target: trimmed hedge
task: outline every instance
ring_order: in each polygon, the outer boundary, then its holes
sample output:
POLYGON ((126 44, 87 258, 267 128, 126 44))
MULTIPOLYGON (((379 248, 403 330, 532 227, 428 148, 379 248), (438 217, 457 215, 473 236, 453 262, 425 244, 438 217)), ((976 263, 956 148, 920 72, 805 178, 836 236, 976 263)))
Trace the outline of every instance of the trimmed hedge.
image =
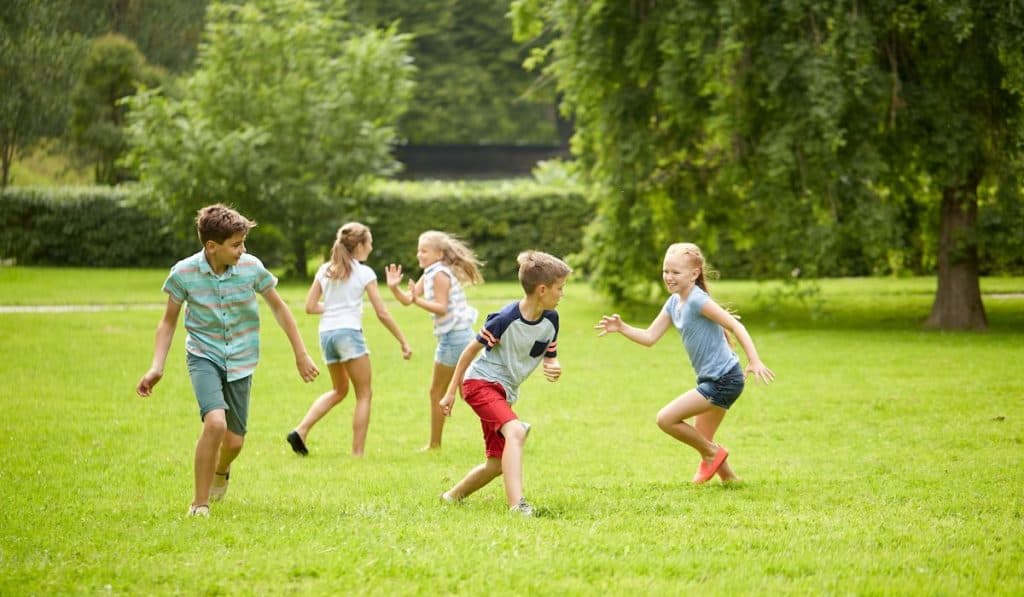
POLYGON ((418 235, 425 230, 439 230, 457 236, 470 245, 485 264, 483 272, 486 279, 515 280, 518 272, 517 255, 525 249, 538 249, 563 258, 581 250, 584 228, 592 219, 593 209, 580 193, 523 181, 467 182, 388 182, 375 184, 360 213, 352 214, 372 229, 375 248, 367 263, 379 272, 389 263, 400 263, 405 271, 412 273, 419 271, 415 257, 418 235))
POLYGON ((23 265, 114 267, 168 267, 181 257, 197 250, 197 241, 178 237, 169 226, 167 215, 145 209, 141 205, 139 194, 123 188, 101 187, 74 187, 70 188, 9 188, 0 193, 0 259, 23 265))
MULTIPOLYGON (((580 193, 524 181, 485 182, 383 182, 373 185, 366 199, 338 201, 349 208, 342 210, 336 222, 324 222, 323 235, 316 239, 312 254, 328 255, 337 227, 353 219, 369 225, 373 233, 375 250, 367 263, 381 275, 387 263, 401 263, 404 270, 415 276, 419 270, 415 257, 418 235, 429 228, 445 231, 464 239, 486 263, 483 273, 488 280, 515 280, 519 251, 534 248, 563 257, 580 250, 584 228, 594 212, 580 193)), ((0 193, 0 259, 22 265, 46 265, 112 267, 167 267, 199 248, 193 230, 175 230, 169 213, 147 205, 156 205, 140 188, 127 187, 49 188, 9 188, 0 193)), ((260 222, 247 243, 251 251, 271 267, 281 267, 288 257, 278 246, 283 240, 260 234, 261 229, 272 231, 272 223, 260 222)))

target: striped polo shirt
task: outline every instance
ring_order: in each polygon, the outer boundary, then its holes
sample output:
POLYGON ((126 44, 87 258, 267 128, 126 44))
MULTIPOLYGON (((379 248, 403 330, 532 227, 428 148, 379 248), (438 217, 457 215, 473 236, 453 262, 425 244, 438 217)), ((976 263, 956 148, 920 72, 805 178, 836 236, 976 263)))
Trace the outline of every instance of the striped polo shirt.
POLYGON ((187 331, 186 346, 187 353, 209 360, 224 370, 229 381, 245 378, 254 372, 259 358, 259 309, 256 296, 276 286, 277 280, 256 257, 244 253, 235 266, 229 266, 222 275, 215 274, 205 257, 203 250, 175 264, 162 288, 176 304, 187 303, 184 325, 187 331))

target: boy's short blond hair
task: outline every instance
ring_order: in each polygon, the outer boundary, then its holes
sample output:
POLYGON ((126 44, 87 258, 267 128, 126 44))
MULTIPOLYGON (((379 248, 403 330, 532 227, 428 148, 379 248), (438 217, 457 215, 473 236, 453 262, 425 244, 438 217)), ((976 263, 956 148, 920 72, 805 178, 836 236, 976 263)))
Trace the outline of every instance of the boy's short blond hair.
POLYGON ((559 280, 567 277, 573 270, 563 261, 547 253, 532 250, 520 253, 517 259, 519 266, 518 278, 526 294, 532 294, 538 286, 543 285, 550 286, 559 280))
POLYGON ((237 233, 247 234, 252 228, 256 226, 256 222, 249 220, 233 209, 223 204, 218 203, 201 208, 197 213, 196 222, 197 233, 202 244, 210 240, 220 244, 237 233))

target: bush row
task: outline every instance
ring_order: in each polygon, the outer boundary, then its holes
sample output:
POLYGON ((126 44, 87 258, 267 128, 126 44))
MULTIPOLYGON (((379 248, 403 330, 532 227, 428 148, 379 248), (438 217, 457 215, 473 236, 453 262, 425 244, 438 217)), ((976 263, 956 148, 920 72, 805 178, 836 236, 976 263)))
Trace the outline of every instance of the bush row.
POLYGON ((121 188, 103 187, 73 187, 69 188, 7 188, 0 195, 0 259, 22 265, 115 267, 163 267, 174 263, 174 256, 183 256, 196 249, 197 242, 177 235, 167 224, 167 214, 145 208, 138 192, 121 188))
MULTIPOLYGON (((374 185, 365 199, 340 201, 349 208, 339 210, 338 222, 324 222, 324 232, 311 249, 327 256, 336 228, 347 221, 359 220, 372 228, 375 249, 368 264, 381 274, 386 263, 401 263, 408 273, 418 272, 415 256, 418 234, 431 228, 454 234, 469 243, 485 263, 484 276, 493 280, 515 279, 517 254, 524 249, 535 248, 563 257, 580 249, 583 227, 591 220, 592 208, 579 193, 523 181, 443 183, 385 182, 374 185)), ((166 267, 199 248, 192 229, 175 228, 170 222, 179 221, 135 187, 91 187, 87 188, 9 188, 0 193, 0 259, 22 265, 117 267, 166 267)), ((282 267, 289 257, 284 239, 275 237, 272 223, 262 222, 251 234, 248 248, 272 267, 282 267)))

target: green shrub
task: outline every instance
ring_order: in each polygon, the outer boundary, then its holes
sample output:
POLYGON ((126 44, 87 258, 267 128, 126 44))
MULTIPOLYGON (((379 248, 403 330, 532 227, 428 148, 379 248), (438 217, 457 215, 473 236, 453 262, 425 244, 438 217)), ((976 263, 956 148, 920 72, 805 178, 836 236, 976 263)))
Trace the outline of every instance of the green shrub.
POLYGON ((0 193, 0 259, 23 265, 49 265, 105 267, 169 267, 179 257, 196 250, 196 242, 180 238, 167 226, 167 215, 145 209, 138 191, 115 187, 17 188, 11 187, 0 193))
POLYGON ((490 280, 515 280, 518 271, 517 256, 523 250, 535 248, 563 258, 580 250, 583 229, 592 218, 592 209, 580 193, 556 187, 541 186, 532 182, 507 180, 487 182, 381 182, 372 186, 368 197, 351 219, 361 219, 373 232, 375 249, 368 262, 378 272, 389 263, 399 263, 408 272, 418 271, 415 255, 418 237, 421 232, 433 229, 455 235, 468 243, 485 263, 483 274, 490 280))
MULTIPOLYGON (((336 221, 325 221, 316 240, 327 257, 338 226, 355 219, 369 225, 373 233, 375 249, 368 263, 381 275, 387 263, 400 263, 412 276, 419 272, 415 257, 418 234, 431 228, 456 235, 470 244, 485 263, 484 276, 493 280, 515 280, 517 269, 516 257, 521 250, 536 248, 564 258, 580 249, 583 228, 590 220, 593 211, 580 193, 520 180, 487 182, 383 182, 372 185, 368 196, 360 200, 340 199, 336 221)), ((9 188, 0 194, 0 259, 23 265, 50 265, 112 267, 167 267, 199 248, 192 229, 176 229, 171 222, 181 221, 159 207, 139 186, 71 188, 9 188)), ((287 242, 272 222, 260 222, 247 241, 247 248, 269 266, 280 267, 289 256, 287 242)))

